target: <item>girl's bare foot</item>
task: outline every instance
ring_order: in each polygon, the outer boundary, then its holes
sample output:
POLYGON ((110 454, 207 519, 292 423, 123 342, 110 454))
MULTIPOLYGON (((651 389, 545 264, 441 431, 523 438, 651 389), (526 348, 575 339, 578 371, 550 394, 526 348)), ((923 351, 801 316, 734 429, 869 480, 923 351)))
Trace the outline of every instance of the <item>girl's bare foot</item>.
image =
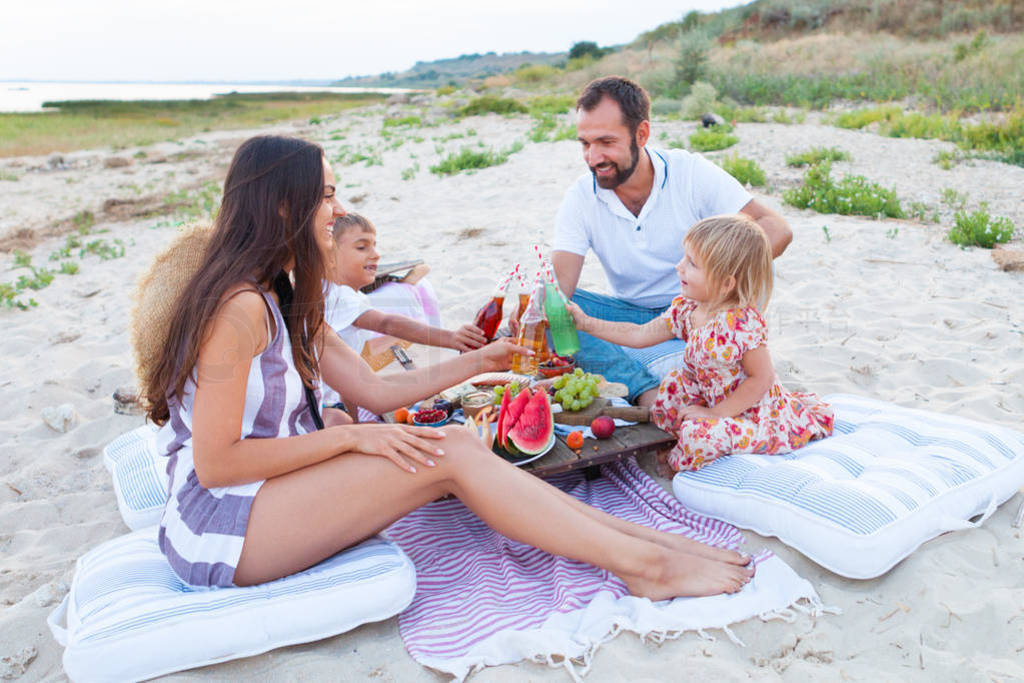
POLYGON ((649 576, 622 577, 632 595, 649 598, 654 601, 669 599, 676 597, 705 596, 738 593, 753 577, 753 569, 713 560, 687 553, 669 553, 658 569, 652 572, 653 578, 649 576))
POLYGON ((674 477, 675 473, 668 461, 668 457, 669 449, 665 449, 657 452, 655 464, 655 468, 658 475, 667 479, 671 479, 674 477))

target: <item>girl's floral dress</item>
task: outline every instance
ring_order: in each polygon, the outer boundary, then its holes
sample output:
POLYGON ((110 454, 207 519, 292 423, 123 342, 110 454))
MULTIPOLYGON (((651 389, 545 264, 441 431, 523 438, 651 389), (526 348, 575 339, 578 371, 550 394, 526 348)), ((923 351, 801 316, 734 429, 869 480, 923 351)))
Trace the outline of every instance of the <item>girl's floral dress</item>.
POLYGON ((663 315, 672 333, 687 342, 685 353, 686 365, 670 372, 662 381, 652 412, 652 421, 661 429, 677 434, 679 439, 667 458, 674 470, 695 470, 720 456, 735 453, 775 454, 788 452, 805 445, 811 440, 831 435, 835 423, 832 408, 812 394, 788 392, 776 380, 759 402, 732 418, 700 418, 684 420, 678 414, 687 404, 712 407, 727 397, 746 377, 741 365, 742 354, 766 343, 766 325, 759 312, 753 307, 728 309, 720 312, 696 329, 691 327, 691 315, 698 305, 696 301, 678 296, 663 315))

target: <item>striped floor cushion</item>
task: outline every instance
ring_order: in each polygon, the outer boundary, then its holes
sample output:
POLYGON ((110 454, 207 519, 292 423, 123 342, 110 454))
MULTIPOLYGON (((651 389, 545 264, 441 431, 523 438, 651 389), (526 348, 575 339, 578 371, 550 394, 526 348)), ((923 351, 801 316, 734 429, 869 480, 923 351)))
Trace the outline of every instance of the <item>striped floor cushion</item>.
POLYGON ((622 347, 627 356, 645 366, 649 372, 661 379, 670 371, 685 365, 684 358, 686 343, 679 339, 672 339, 649 347, 637 348, 622 347))
POLYGON ((119 510, 125 523, 130 529, 135 530, 158 524, 164 511, 168 488, 167 460, 156 452, 155 443, 156 427, 144 425, 122 435, 108 444, 103 450, 103 462, 111 476, 119 510))
POLYGON ((414 568, 407 556, 393 544, 376 537, 341 553, 301 573, 265 584, 242 588, 196 589, 180 582, 157 547, 155 527, 120 536, 93 549, 79 559, 70 592, 48 619, 53 636, 64 646, 63 669, 73 681, 121 681, 145 679, 185 669, 257 654, 282 646, 312 641, 345 632, 365 623, 386 619, 400 612, 413 600, 416 584, 414 568))
POLYGON ((835 435, 783 456, 732 455, 694 472, 681 472, 672 480, 675 496, 689 509, 768 536, 774 536, 829 570, 846 577, 864 579, 882 575, 926 541, 944 532, 977 527, 1002 503, 1011 498, 1024 483, 1024 433, 953 416, 914 410, 875 400, 847 395, 825 397, 837 410, 835 435))

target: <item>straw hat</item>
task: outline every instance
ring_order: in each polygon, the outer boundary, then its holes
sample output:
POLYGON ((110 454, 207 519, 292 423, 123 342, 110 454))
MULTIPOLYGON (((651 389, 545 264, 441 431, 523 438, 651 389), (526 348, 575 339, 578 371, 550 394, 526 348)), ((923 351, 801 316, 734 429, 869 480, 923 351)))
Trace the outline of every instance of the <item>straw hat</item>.
POLYGON ((180 293, 199 269, 205 256, 213 229, 209 224, 193 224, 183 228, 181 233, 156 257, 150 266, 139 278, 133 298, 134 306, 131 318, 131 341, 136 367, 136 375, 143 388, 147 386, 166 344, 174 308, 180 293))

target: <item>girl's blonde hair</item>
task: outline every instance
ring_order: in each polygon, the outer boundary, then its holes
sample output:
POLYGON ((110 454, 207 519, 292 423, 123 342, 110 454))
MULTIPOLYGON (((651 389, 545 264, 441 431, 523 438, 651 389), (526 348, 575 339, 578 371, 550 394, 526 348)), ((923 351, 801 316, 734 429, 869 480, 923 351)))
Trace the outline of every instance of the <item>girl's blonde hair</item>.
POLYGON ((714 308, 734 305, 743 307, 750 306, 763 309, 770 298, 773 285, 772 258, 770 244, 762 227, 744 214, 709 217, 700 221, 689 230, 684 239, 684 245, 690 245, 702 263, 710 293, 721 292, 720 298, 712 302, 714 308), (726 291, 731 277, 735 279, 734 287, 726 291))

